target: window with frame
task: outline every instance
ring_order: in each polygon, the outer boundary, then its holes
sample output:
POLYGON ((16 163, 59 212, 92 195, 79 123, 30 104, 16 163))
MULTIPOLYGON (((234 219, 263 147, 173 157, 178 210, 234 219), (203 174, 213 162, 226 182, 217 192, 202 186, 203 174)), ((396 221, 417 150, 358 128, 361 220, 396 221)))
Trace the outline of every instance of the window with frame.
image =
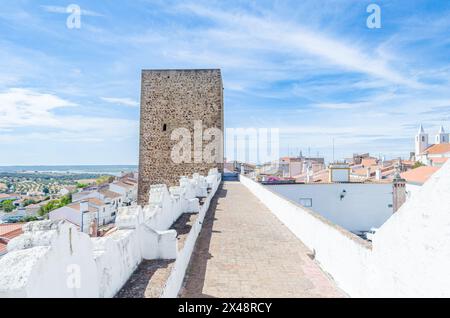
POLYGON ((312 198, 300 198, 299 201, 300 204, 305 207, 312 207, 312 198))

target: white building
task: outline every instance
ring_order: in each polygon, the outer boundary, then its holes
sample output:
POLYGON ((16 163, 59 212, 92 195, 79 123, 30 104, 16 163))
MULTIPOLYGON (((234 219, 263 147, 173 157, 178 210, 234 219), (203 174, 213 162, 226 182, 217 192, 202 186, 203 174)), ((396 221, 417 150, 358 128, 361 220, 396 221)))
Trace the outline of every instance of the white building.
POLYGON ((351 170, 348 164, 342 164, 337 163, 333 164, 330 164, 329 169, 329 181, 332 182, 350 182, 350 174, 351 170))
POLYGON ((445 132, 444 128, 441 126, 438 132, 435 136, 435 144, 429 144, 429 138, 427 132, 426 134, 421 124, 420 125, 418 133, 415 138, 415 160, 429 166, 440 166, 445 162, 447 158, 450 158, 450 151, 449 134, 445 132))
POLYGON ((70 193, 70 191, 65 188, 61 188, 59 192, 57 193, 61 196, 62 196, 66 195, 70 193))
POLYGON ((137 184, 133 182, 124 180, 120 180, 122 181, 116 181, 110 184, 109 186, 109 190, 120 194, 125 197, 124 198, 124 202, 128 204, 133 203, 131 202, 136 202, 137 198, 137 184))
POLYGON ((97 198, 106 202, 110 203, 118 208, 124 204, 126 201, 125 191, 124 193, 120 193, 115 191, 110 190, 109 187, 107 187, 96 190, 86 191, 75 193, 72 197, 72 202, 78 202, 86 199, 93 198, 97 198))
POLYGON ((66 220, 76 225, 82 232, 87 233, 89 232, 89 226, 94 219, 99 226, 105 225, 114 222, 117 211, 117 209, 109 203, 106 202, 97 198, 88 198, 78 202, 74 202, 65 206, 52 211, 49 214, 49 220, 66 220))
POLYGON ((375 183, 371 184, 355 183, 316 183, 314 184, 286 184, 264 185, 270 190, 288 199, 314 211, 334 223, 352 232, 356 232, 369 231, 372 227, 379 228, 393 213, 393 205, 392 184, 388 183, 375 183))
MULTIPOLYGON (((136 201, 137 197, 137 182, 135 185, 132 180, 128 178, 124 178, 123 181, 119 181, 89 190, 81 191, 72 195, 72 203, 75 208, 78 209, 78 204, 84 201, 88 201, 90 206, 98 210, 98 214, 96 218, 98 226, 105 225, 114 222, 119 208, 136 201)), ((57 218, 58 219, 62 218, 72 222, 80 226, 81 222, 78 215, 75 221, 71 218, 66 217, 67 215, 74 216, 70 205, 68 204, 69 210, 64 207, 57 210, 53 211, 53 219, 57 218)), ((89 226, 83 218, 83 230, 85 233, 89 226)), ((93 217, 89 217, 89 222, 92 221, 93 217)))
POLYGON ((125 201, 125 196, 122 194, 106 189, 102 189, 97 192, 97 195, 98 193, 100 199, 107 201, 105 202, 110 202, 111 206, 117 211, 119 207, 123 206, 123 205, 125 201))

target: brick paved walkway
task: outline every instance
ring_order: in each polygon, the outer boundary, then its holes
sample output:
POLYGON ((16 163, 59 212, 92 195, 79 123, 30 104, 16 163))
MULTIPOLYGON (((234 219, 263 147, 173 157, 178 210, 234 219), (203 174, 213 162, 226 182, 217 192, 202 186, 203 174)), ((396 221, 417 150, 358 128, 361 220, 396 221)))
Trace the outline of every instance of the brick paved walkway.
POLYGON ((180 293, 180 297, 344 297, 343 293, 337 289, 334 283, 309 256, 310 252, 264 205, 239 182, 224 182, 222 189, 219 189, 207 215, 186 275, 184 286, 180 293))

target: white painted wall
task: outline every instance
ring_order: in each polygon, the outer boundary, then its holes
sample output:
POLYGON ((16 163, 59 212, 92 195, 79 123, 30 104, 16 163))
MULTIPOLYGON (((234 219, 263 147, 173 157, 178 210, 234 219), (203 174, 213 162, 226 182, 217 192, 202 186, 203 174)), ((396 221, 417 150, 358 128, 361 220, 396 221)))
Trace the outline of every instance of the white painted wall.
MULTIPOLYGON (((81 225, 81 214, 80 212, 70 208, 66 206, 59 208, 49 212, 49 219, 52 220, 67 220, 72 223, 79 226, 81 225)), ((88 214, 87 212, 85 216, 88 214)))
POLYGON ((0 297, 56 297, 60 298, 73 297, 98 297, 98 278, 94 260, 92 256, 92 243, 89 237, 83 233, 78 232, 74 226, 64 221, 49 221, 31 222, 23 226, 24 234, 11 240, 8 245, 8 253, 0 259, 0 297))
POLYGON ((339 286, 352 297, 450 297, 450 212, 450 162, 448 162, 431 177, 414 196, 403 205, 374 235, 372 246, 314 212, 285 199, 276 193, 242 175, 240 181, 254 194, 304 243, 315 252, 316 259, 324 270, 331 274, 339 286))
POLYGON ((93 238, 76 230, 75 226, 63 220, 54 220, 31 222, 24 227, 24 234, 10 241, 8 245, 8 253, 0 259, 0 297, 114 297, 143 259, 176 259, 175 264, 161 296, 166 297, 176 297, 178 293, 208 206, 220 183, 221 175, 214 168, 206 178, 196 174, 192 179, 184 178, 180 179, 180 187, 172 187, 170 193, 164 185, 151 186, 149 204, 143 208, 135 206, 121 208, 116 221, 117 231, 107 237, 93 238), (176 231, 168 229, 182 213, 199 211, 197 222, 193 225, 183 249, 178 251, 176 231), (198 198, 194 197, 199 194, 205 195, 205 203, 200 209, 198 198), (80 284, 69 283, 79 279, 80 284), (212 191, 206 193, 208 186, 212 191))
POLYGON ((297 184, 265 185, 271 190, 290 200, 300 204, 300 198, 312 198, 312 205, 311 209, 336 224, 352 232, 358 231, 369 230, 373 227, 379 228, 392 214, 394 210, 388 205, 392 203, 392 184, 369 184, 347 183, 333 183, 331 184, 297 184), (345 189, 345 198, 339 198, 345 189))
POLYGON ((379 230, 374 236, 373 249, 374 276, 372 280, 373 289, 372 294, 376 296, 385 295, 389 297, 450 297, 450 162, 447 162, 444 166, 431 176, 429 180, 408 200, 402 206, 379 230))
POLYGON ((422 186, 417 184, 407 183, 406 182, 405 190, 406 188, 407 196, 407 200, 408 200, 418 192, 422 186))
POLYGON ((118 184, 113 182, 109 185, 109 189, 114 192, 120 193, 124 196, 124 200, 128 202, 133 202, 137 200, 137 186, 129 187, 125 187, 121 186, 118 184))
POLYGON ((331 169, 331 182, 348 182, 350 177, 350 169, 331 169))

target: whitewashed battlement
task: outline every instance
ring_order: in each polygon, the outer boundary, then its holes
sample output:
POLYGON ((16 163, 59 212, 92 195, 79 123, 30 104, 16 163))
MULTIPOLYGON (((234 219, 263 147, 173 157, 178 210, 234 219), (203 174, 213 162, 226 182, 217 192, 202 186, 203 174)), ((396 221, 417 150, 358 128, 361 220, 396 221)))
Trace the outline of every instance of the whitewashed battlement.
POLYGON ((144 206, 121 207, 116 220, 117 230, 108 236, 99 238, 91 238, 87 235, 78 231, 74 225, 62 220, 30 222, 23 226, 24 233, 8 243, 8 253, 0 259, 0 297, 113 297, 125 283, 142 260, 163 259, 175 259, 174 268, 166 284, 161 297, 175 297, 179 290, 203 220, 210 203, 221 181, 221 174, 215 169, 211 169, 206 177, 194 174, 192 178, 182 177, 179 186, 168 189, 166 185, 153 185, 149 192, 148 205, 144 206), (198 217, 189 234, 188 241, 180 251, 177 242, 177 232, 169 228, 184 213, 199 213, 198 217), (198 204, 201 197, 203 204, 198 204))

